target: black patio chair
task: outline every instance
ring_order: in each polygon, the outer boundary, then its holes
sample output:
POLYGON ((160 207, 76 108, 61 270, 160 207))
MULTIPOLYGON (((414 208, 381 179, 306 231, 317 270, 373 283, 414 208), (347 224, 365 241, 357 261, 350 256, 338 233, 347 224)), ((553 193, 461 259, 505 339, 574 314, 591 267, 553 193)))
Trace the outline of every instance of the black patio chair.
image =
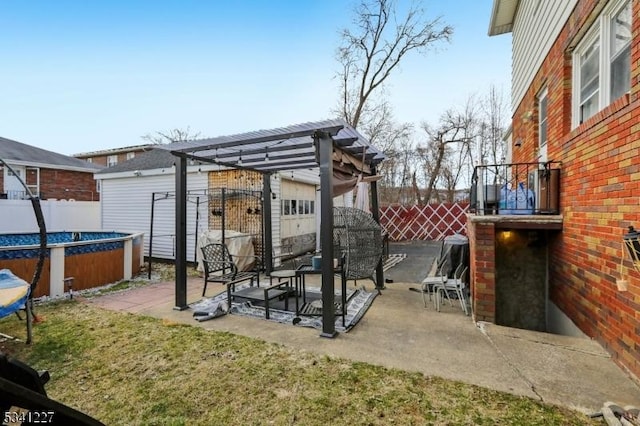
POLYGON ((255 279, 259 287, 259 258, 253 255, 253 269, 249 271, 239 271, 234 260, 232 255, 230 254, 226 245, 221 243, 211 243, 202 247, 204 274, 205 283, 204 281, 203 298, 205 295, 208 282, 215 282, 225 284, 250 280, 252 286, 255 279))

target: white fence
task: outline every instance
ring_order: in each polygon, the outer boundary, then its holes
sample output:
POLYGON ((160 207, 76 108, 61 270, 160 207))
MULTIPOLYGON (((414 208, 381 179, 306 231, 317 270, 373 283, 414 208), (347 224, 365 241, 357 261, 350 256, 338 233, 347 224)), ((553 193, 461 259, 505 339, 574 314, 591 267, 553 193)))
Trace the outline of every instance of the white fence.
MULTIPOLYGON (((100 203, 88 201, 45 200, 40 202, 47 230, 52 231, 77 230, 87 231, 100 230, 101 226, 100 203)), ((39 230, 31 202, 27 200, 0 200, 0 233, 31 233, 39 230)))

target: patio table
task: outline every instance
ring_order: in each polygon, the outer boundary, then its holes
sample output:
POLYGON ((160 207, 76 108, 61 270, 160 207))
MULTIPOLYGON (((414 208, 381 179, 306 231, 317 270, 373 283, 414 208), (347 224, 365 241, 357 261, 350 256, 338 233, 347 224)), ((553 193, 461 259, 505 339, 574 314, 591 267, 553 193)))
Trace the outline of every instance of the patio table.
MULTIPOLYGON (((310 265, 302 265, 296 269, 296 287, 300 286, 303 300, 302 306, 306 306, 306 286, 305 279, 306 275, 319 275, 323 272, 319 269, 315 269, 310 265)), ((346 306, 346 277, 344 269, 341 264, 339 267, 333 270, 335 274, 340 274, 341 280, 341 308, 337 313, 341 315, 343 327, 345 326, 346 306)), ((311 315, 309 314, 301 314, 299 309, 297 309, 296 315, 311 315)))

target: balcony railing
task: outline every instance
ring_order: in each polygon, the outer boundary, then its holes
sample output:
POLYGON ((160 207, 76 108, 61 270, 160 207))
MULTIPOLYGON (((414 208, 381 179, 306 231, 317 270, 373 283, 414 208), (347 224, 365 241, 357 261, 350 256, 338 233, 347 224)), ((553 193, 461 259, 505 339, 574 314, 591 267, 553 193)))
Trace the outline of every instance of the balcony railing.
POLYGON ((494 214, 559 214, 560 210, 559 188, 560 182, 560 162, 551 161, 542 163, 520 163, 485 165, 475 166, 472 182, 470 197, 470 211, 479 214, 489 215, 494 214))

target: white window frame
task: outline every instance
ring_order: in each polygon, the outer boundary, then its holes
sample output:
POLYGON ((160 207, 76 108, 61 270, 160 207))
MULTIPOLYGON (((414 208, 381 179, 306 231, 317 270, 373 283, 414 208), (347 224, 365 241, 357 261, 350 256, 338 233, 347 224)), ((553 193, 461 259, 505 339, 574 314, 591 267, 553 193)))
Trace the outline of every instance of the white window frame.
POLYGON ((632 0, 618 0, 610 2, 594 22, 593 26, 579 43, 573 53, 572 62, 572 126, 573 129, 581 124, 580 115, 580 77, 581 63, 580 58, 595 41, 599 39, 599 80, 597 100, 597 111, 600 111, 616 99, 611 99, 610 89, 611 57, 611 19, 616 15, 629 3, 633 8, 632 0))
POLYGON ((135 158, 135 152, 127 152, 126 155, 126 160, 130 160, 134 158, 135 158))
POLYGON ((118 164, 118 156, 116 155, 108 155, 107 158, 107 167, 109 167, 114 166, 118 164))

